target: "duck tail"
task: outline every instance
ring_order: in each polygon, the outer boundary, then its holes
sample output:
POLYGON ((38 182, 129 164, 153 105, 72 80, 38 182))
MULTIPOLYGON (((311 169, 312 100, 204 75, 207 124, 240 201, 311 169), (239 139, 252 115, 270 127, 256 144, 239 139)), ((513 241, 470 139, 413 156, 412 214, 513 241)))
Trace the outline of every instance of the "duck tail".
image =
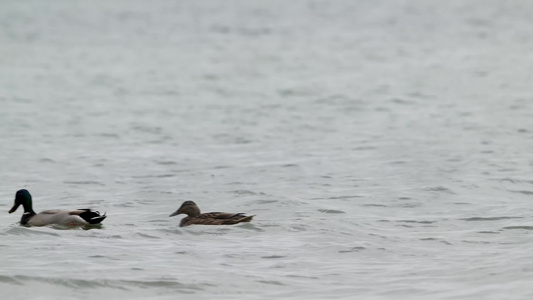
POLYGON ((250 215, 252 216, 247 216, 239 220, 238 222, 250 222, 255 215, 250 215))
POLYGON ((90 224, 98 224, 100 223, 107 217, 105 212, 102 216, 98 211, 93 211, 89 209, 83 209, 83 211, 79 216, 83 219, 90 224))

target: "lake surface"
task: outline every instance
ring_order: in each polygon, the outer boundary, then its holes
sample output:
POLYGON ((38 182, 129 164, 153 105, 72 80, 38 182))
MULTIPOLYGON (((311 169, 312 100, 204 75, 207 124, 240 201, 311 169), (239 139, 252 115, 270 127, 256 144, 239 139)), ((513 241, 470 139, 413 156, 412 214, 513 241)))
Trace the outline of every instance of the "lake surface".
POLYGON ((3 1, 0 5, 0 161, 1 168, 0 213, 0 298, 5 299, 325 299, 532 299, 533 265, 532 167, 533 131, 533 35, 533 1, 380 1, 31 1, 3 1), (16 190, 25 188, 32 192, 35 210, 91 207, 109 215, 99 230, 20 227, 21 210, 9 215, 16 190), (177 227, 181 216, 168 218, 185 200, 194 200, 203 211, 243 212, 256 215, 251 223, 242 225, 177 227))

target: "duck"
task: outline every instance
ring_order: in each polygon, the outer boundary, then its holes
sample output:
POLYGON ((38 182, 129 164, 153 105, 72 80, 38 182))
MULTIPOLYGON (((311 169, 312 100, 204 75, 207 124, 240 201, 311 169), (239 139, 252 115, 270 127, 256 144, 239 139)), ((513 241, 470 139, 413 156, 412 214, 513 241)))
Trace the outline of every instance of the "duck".
POLYGON ((32 197, 28 190, 22 189, 16 192, 14 205, 9 212, 10 214, 16 211, 21 204, 25 210, 20 221, 20 224, 26 226, 36 226, 57 225, 80 226, 94 225, 99 224, 106 218, 106 214, 101 215, 98 211, 94 211, 90 209, 86 209, 66 210, 60 209, 46 210, 39 213, 35 213, 32 207, 32 197))
POLYGON ((181 214, 186 214, 187 216, 181 220, 179 226, 183 227, 191 225, 231 225, 243 222, 250 222, 255 215, 245 216, 244 213, 231 213, 219 212, 201 213, 199 208, 194 201, 185 201, 178 210, 168 216, 171 217, 181 214))

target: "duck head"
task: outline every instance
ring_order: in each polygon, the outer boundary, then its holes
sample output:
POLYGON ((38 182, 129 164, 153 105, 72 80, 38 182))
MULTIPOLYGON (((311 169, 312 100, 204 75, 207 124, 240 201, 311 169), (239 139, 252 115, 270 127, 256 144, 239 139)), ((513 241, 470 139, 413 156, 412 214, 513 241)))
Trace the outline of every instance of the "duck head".
POLYGON ((172 213, 169 217, 175 216, 181 214, 185 214, 191 217, 194 217, 200 215, 200 210, 196 204, 192 201, 185 201, 176 212, 172 213))
POLYGON ((32 207, 32 198, 29 192, 25 189, 22 189, 16 192, 15 201, 13 206, 9 212, 10 213, 11 213, 15 212, 20 205, 23 205, 25 213, 27 212, 34 213, 32 207))

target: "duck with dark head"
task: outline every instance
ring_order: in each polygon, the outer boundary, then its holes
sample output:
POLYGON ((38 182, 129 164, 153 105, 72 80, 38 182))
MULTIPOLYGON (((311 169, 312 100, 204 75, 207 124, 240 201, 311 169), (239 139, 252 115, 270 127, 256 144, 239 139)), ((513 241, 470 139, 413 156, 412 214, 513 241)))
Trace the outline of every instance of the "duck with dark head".
POLYGON ((64 210, 60 209, 48 210, 43 211, 37 214, 32 207, 32 196, 26 189, 22 189, 16 192, 14 204, 9 213, 14 213, 21 204, 24 208, 24 212, 20 221, 20 225, 31 226, 42 226, 55 224, 59 225, 82 226, 99 224, 106 218, 106 214, 102 215, 97 211, 94 211, 90 209, 64 210))

